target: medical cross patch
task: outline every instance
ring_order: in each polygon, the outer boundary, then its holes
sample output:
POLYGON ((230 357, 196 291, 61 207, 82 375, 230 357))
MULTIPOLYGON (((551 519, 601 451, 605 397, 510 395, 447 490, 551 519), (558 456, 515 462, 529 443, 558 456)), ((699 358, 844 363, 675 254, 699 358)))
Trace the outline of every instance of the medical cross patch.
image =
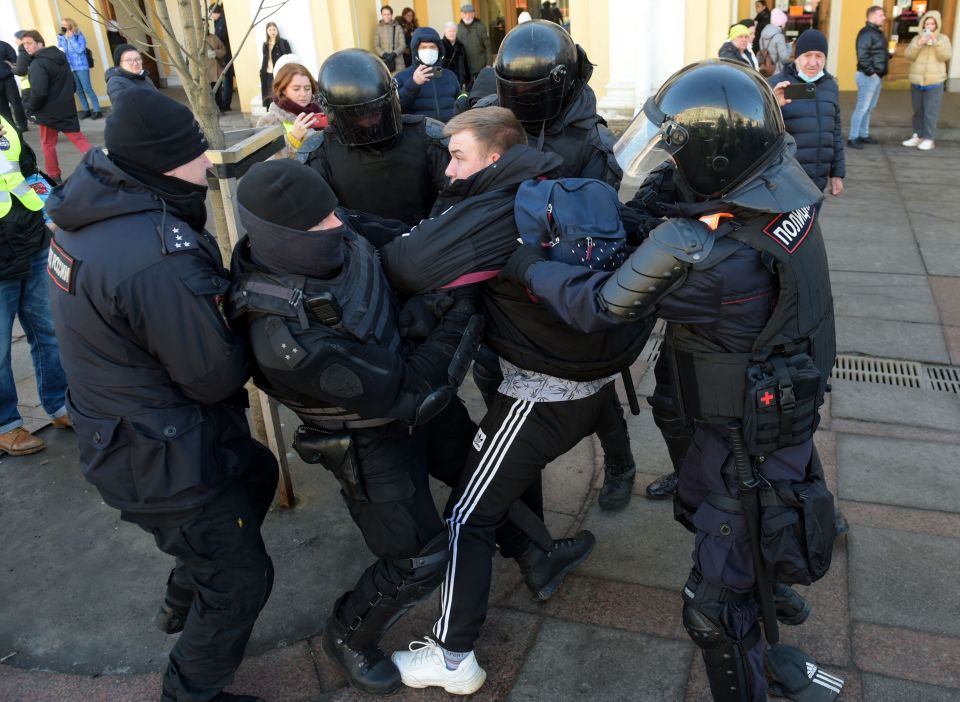
POLYGON ((80 264, 78 260, 68 254, 59 246, 55 240, 51 240, 48 256, 48 275, 59 288, 70 294, 75 294, 75 280, 76 272, 80 264))
POLYGON ((794 253, 812 229, 816 215, 816 207, 808 206, 788 213, 784 213, 779 215, 763 229, 763 233, 770 237, 789 253, 794 253))
POLYGON ((757 404, 759 408, 769 408, 775 405, 776 401, 776 396, 772 393, 770 389, 764 389, 757 392, 757 404))

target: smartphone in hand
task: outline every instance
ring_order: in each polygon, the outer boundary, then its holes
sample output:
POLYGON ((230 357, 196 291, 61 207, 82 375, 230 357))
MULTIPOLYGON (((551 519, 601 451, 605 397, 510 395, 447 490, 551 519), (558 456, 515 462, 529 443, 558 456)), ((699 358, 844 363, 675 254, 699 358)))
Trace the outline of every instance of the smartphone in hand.
POLYGON ((799 83, 801 84, 792 84, 784 88, 783 94, 785 99, 793 100, 814 99, 816 95, 816 84, 799 83))

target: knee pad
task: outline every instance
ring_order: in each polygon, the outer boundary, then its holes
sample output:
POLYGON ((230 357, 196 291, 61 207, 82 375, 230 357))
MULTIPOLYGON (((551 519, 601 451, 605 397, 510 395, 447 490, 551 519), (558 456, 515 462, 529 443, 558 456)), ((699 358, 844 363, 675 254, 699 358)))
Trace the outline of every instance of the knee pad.
POLYGON ((426 588, 430 591, 442 582, 450 556, 447 533, 445 529, 424 545, 416 556, 409 558, 394 559, 393 563, 400 571, 409 573, 399 591, 402 592, 409 587, 426 588))
POLYGON ((746 601, 750 596, 732 592, 727 588, 706 583, 697 571, 693 570, 683 590, 684 603, 682 613, 683 626, 694 643, 701 649, 708 679, 715 702, 751 702, 754 691, 765 687, 765 681, 757 678, 749 663, 746 653, 760 641, 760 630, 756 621, 745 636, 738 636, 725 625, 724 611, 729 604, 746 601))

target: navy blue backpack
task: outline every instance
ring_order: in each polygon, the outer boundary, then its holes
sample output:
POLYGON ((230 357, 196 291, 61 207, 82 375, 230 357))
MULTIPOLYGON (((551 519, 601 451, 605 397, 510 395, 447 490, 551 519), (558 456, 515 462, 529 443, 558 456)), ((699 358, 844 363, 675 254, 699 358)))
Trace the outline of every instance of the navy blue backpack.
POLYGON ((626 234, 620 217, 618 195, 613 187, 600 180, 581 178, 564 178, 555 180, 546 179, 524 181, 517 191, 514 209, 515 220, 523 243, 538 244, 550 248, 550 259, 597 270, 612 270, 620 266, 627 257, 626 234))

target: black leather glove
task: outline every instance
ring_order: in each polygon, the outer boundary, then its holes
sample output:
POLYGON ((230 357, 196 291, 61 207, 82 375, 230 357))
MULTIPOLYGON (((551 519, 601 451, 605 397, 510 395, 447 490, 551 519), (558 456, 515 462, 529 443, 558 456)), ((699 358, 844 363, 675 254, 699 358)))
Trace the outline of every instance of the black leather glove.
POLYGON ((548 260, 549 256, 548 249, 538 244, 523 244, 513 252, 506 264, 500 272, 499 277, 525 285, 525 273, 530 266, 538 262, 548 260))

